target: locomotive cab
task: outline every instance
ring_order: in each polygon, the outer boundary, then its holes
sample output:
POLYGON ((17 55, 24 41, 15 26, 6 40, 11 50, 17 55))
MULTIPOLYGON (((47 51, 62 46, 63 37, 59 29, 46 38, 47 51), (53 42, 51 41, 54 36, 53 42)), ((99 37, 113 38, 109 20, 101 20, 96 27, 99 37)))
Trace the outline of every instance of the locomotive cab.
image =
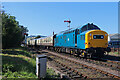
POLYGON ((103 56, 105 51, 110 52, 110 48, 108 48, 108 35, 105 31, 99 30, 90 30, 92 31, 88 31, 85 35, 85 46, 87 53, 93 55, 91 56, 102 57, 103 56))
POLYGON ((85 44, 86 44, 85 48, 90 48, 91 47, 98 48, 99 47, 104 48, 108 47, 108 34, 106 32, 99 30, 93 30, 88 32, 87 32, 85 36, 86 40, 85 38, 85 44))
POLYGON ((97 57, 103 57, 104 53, 106 52, 110 52, 111 51, 109 47, 108 46, 108 35, 105 31, 99 30, 101 29, 97 26, 93 24, 88 23, 88 24, 83 26, 83 27, 79 29, 77 36, 77 45, 78 51, 80 54, 80 55, 84 57, 89 56, 91 59, 92 56, 97 57))

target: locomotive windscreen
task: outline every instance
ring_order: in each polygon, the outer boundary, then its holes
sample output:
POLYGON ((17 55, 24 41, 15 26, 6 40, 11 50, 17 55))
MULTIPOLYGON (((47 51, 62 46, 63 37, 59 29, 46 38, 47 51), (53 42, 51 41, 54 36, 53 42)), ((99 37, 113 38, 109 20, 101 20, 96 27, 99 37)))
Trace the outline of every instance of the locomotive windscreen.
POLYGON ((89 24, 85 25, 81 28, 81 32, 83 32, 87 30, 94 30, 95 29, 100 30, 100 28, 92 23, 93 24, 87 23, 89 24))

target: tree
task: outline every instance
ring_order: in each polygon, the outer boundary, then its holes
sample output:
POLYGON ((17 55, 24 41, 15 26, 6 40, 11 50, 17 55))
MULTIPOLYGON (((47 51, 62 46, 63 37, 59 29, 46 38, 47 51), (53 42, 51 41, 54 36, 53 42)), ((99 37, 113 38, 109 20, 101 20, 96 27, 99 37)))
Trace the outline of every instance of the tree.
POLYGON ((15 20, 17 19, 15 17, 10 15, 9 13, 9 15, 3 12, 2 15, 2 47, 5 48, 9 48, 13 47, 20 46, 25 37, 24 36, 23 34, 27 32, 27 30, 28 32, 27 27, 24 27, 20 25, 19 26, 19 22, 15 20))

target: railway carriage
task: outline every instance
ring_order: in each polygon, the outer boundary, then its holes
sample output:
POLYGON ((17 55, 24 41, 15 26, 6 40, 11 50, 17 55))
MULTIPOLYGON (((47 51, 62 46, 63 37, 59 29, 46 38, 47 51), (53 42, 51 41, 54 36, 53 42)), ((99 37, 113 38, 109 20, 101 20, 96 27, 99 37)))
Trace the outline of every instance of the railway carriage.
POLYGON ((50 37, 46 37, 35 39, 36 40, 36 44, 34 45, 38 48, 41 47, 48 48, 52 46, 53 48, 53 36, 48 36, 50 37))
POLYGON ((28 44, 29 42, 29 46, 34 46, 35 44, 35 39, 30 39, 32 40, 29 40, 28 44))

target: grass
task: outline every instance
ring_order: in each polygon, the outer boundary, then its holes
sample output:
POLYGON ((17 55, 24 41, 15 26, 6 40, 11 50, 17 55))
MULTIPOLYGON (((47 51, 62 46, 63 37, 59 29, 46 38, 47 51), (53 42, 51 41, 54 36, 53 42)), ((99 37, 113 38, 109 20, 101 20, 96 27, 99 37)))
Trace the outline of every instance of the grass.
POLYGON ((52 70, 54 69, 47 69, 47 73, 46 77, 49 78, 57 78, 61 76, 57 74, 52 70))
POLYGON ((108 54, 113 55, 114 55, 118 56, 119 54, 119 52, 111 52, 108 54))
MULTIPOLYGON (((3 49, 2 52, 2 74, 3 76, 1 77, 6 78, 37 78, 35 71, 36 71, 36 58, 32 56, 32 53, 28 52, 26 49, 22 48, 16 48, 12 49, 3 49)), ((57 76, 52 69, 47 69, 47 77, 50 78, 54 76, 55 77, 57 76)))
POLYGON ((2 73, 3 77, 10 78, 37 78, 35 74, 35 70, 36 66, 35 59, 31 57, 30 53, 24 50, 20 49, 6 49, 1 52, 3 52, 2 57, 2 73))

